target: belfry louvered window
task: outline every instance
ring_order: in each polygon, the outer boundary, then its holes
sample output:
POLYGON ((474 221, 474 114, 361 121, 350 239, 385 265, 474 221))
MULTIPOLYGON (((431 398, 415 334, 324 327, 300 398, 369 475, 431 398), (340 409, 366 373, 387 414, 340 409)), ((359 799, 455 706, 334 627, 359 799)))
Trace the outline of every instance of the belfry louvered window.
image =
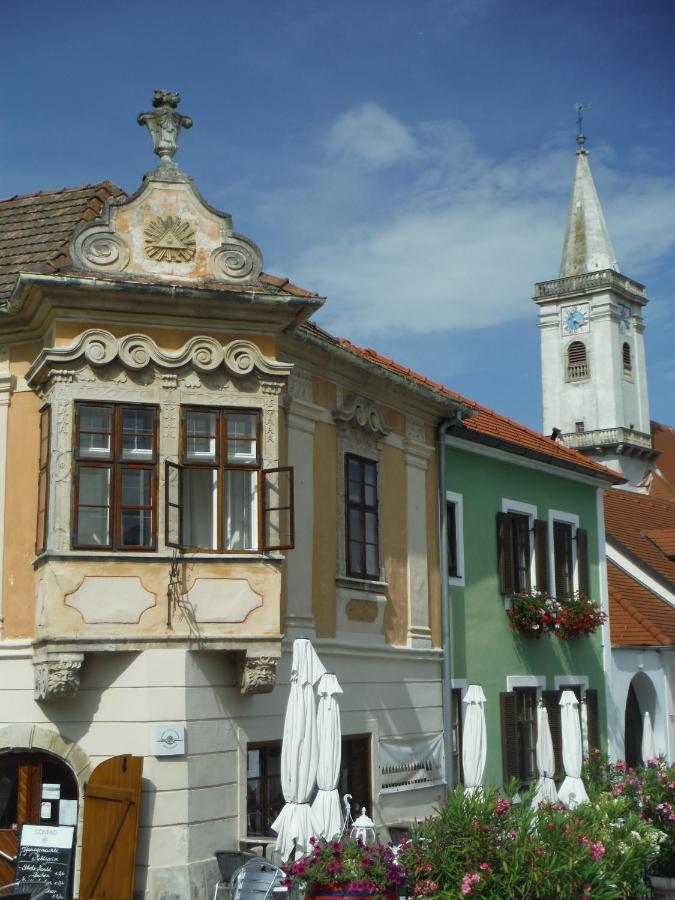
POLYGON ((632 357, 631 350, 630 346, 628 342, 624 342, 622 346, 622 356, 623 370, 624 374, 628 375, 632 374, 632 357))
POLYGON ((580 341, 574 341, 568 346, 567 353, 567 376, 569 381, 582 380, 588 378, 590 374, 590 368, 588 363, 586 347, 584 343, 580 341))

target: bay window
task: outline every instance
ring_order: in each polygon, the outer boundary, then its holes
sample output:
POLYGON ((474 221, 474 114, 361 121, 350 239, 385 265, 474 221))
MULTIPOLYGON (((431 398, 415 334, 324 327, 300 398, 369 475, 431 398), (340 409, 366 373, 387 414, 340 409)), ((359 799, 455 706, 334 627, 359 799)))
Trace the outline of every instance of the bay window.
POLYGON ((77 402, 75 410, 75 451, 72 544, 75 549, 151 550, 156 548, 157 420, 157 409, 151 406, 77 402))

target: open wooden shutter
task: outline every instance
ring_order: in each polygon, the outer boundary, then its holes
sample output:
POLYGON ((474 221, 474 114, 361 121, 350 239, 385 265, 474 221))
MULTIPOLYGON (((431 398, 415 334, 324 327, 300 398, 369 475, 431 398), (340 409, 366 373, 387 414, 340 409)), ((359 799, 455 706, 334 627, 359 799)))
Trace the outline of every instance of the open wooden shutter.
POLYGON ((510 692, 502 692, 500 696, 501 724, 502 752, 503 778, 504 784, 511 778, 520 778, 519 764, 516 694, 510 692))
POLYGON ((167 460, 165 464, 165 542, 168 547, 182 548, 182 493, 181 488, 182 466, 167 460))
POLYGON ((499 589, 501 594, 513 594, 515 582, 514 576, 512 522, 511 515, 500 511, 497 515, 497 547, 499 582, 499 589))
POLYGON ((536 575, 536 586, 538 591, 549 592, 549 570, 548 547, 548 523, 544 520, 534 520, 534 544, 536 575))
POLYGON ((578 575, 579 593, 588 597, 589 596, 589 572, 588 549, 588 535, 586 529, 577 528, 576 534, 577 548, 577 559, 578 575))
POLYGON ((79 896, 81 900, 131 900, 133 892, 143 759, 128 754, 111 758, 102 763, 94 770, 85 789, 83 829, 82 857, 79 896))
POLYGON ((559 703, 561 695, 560 690, 544 690, 541 695, 542 703, 547 712, 553 747, 555 760, 555 778, 562 778, 564 771, 562 757, 562 747, 561 714, 559 703))
POLYGON ((262 485, 263 545, 265 551, 293 549, 295 541, 294 533, 293 467, 281 467, 262 471, 262 485))
POLYGON ((598 704, 598 693, 596 689, 586 689, 586 696, 587 726, 589 755, 596 749, 600 749, 599 721, 598 704))

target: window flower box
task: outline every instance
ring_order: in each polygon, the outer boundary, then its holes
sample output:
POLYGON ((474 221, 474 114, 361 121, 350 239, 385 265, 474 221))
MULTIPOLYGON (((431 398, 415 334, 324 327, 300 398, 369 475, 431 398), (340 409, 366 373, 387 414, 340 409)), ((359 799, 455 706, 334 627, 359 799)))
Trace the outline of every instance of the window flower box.
POLYGON ((548 592, 538 591, 517 593, 511 597, 511 608, 506 611, 509 619, 509 625, 513 630, 538 639, 545 635, 552 635, 561 640, 569 640, 589 635, 604 624, 608 615, 601 609, 600 604, 579 593, 563 600, 552 598, 548 592))

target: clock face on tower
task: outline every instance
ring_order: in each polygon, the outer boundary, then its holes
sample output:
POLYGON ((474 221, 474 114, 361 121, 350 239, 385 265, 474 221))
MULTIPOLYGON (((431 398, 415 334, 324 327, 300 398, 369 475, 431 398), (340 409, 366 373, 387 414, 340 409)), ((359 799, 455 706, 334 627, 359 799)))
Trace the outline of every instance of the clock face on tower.
POLYGON ((561 330, 563 336, 575 335, 589 332, 589 309, 588 304, 579 304, 581 305, 568 306, 561 309, 561 330))

